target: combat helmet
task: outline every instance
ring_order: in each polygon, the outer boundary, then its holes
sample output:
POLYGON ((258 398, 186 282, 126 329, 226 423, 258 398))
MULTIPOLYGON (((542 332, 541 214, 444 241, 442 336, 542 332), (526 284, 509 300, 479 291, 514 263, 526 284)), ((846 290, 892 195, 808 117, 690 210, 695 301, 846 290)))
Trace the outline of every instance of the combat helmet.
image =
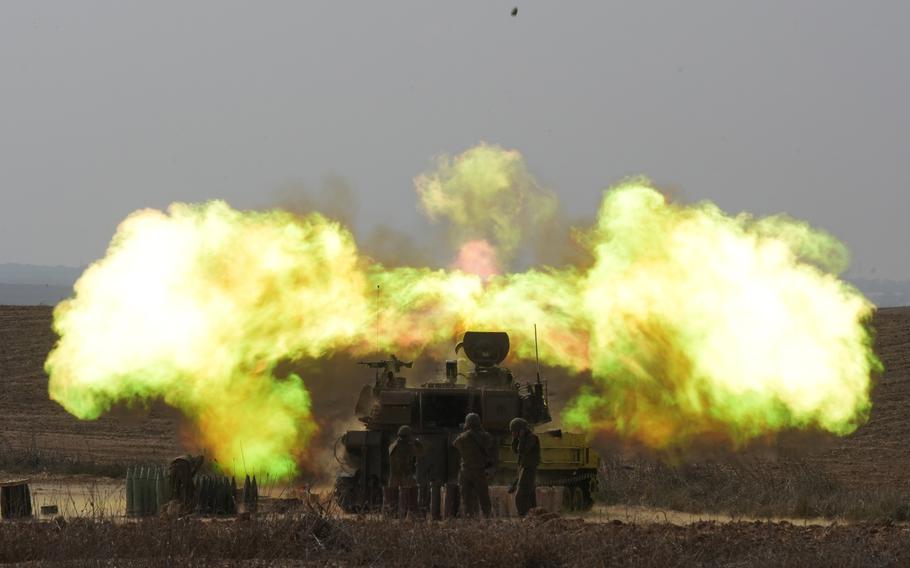
POLYGON ((412 436, 412 428, 408 425, 403 425, 398 429, 397 436, 401 438, 406 438, 412 436))
POLYGON ((523 430, 531 430, 528 422, 522 418, 515 418, 510 421, 509 426, 510 432, 514 434, 523 430))
POLYGON ((482 425, 480 416, 473 412, 466 415, 465 422, 465 429, 473 429, 480 428, 482 425))

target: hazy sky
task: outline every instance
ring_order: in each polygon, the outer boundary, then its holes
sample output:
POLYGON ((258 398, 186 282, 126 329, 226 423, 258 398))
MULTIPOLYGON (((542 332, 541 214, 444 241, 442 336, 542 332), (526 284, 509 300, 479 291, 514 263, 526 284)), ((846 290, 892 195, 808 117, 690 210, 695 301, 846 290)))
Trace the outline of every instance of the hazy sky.
POLYGON ((647 174, 686 201, 712 199, 727 211, 786 212, 833 232, 854 251, 853 275, 909 279, 910 201, 910 33, 910 2, 524 2, 467 1, 361 2, 14 2, 0 2, 0 262, 78 265, 100 257, 118 222, 134 209, 222 197, 241 209, 278 204, 287 186, 320 188, 327 176, 340 175, 353 189, 359 204, 356 227, 361 234, 380 223, 397 224, 416 235, 423 222, 415 206, 412 177, 428 168, 434 154, 459 152, 482 140, 519 149, 542 182, 557 192, 571 215, 590 214, 605 187, 629 174, 647 174))

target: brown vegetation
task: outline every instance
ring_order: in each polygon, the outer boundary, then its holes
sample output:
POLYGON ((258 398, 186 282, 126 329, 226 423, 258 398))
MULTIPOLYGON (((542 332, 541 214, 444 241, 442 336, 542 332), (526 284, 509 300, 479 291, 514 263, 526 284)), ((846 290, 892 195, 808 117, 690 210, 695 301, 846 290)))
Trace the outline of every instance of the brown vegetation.
POLYGON ((663 566, 684 565, 723 566, 853 566, 906 565, 910 560, 910 529, 886 523, 801 527, 786 523, 697 523, 686 526, 655 524, 594 523, 558 518, 545 520, 432 523, 389 522, 361 519, 335 519, 314 513, 298 515, 221 521, 198 519, 176 521, 161 519, 123 523, 85 520, 6 524, 0 532, 0 562, 68 562, 104 565, 298 565, 302 562, 325 565, 465 566, 663 566))
POLYGON ((669 465, 651 460, 624 460, 614 457, 603 463, 598 500, 608 505, 631 504, 696 513, 722 512, 734 519, 746 517, 763 519, 786 518, 820 518, 854 520, 887 520, 901 522, 910 521, 910 489, 901 484, 885 487, 844 484, 825 471, 798 460, 772 463, 758 459, 731 463, 714 461, 669 465))

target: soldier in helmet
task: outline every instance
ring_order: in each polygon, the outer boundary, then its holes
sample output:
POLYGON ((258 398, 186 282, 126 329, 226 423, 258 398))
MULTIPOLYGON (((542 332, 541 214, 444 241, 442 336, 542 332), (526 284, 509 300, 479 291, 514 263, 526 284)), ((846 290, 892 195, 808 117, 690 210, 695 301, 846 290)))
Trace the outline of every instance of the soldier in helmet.
POLYGON ((396 439, 389 445, 389 463, 390 467, 388 485, 384 492, 385 510, 387 515, 391 515, 396 507, 401 507, 398 512, 401 519, 409 513, 413 514, 417 512, 417 490, 415 478, 416 468, 416 459, 424 453, 424 448, 420 440, 413 435, 411 428, 407 425, 403 425, 398 430, 396 439))
POLYGON ((414 436, 410 426, 404 425, 398 429, 396 440, 389 445, 389 455, 390 471, 388 487, 415 487, 416 458, 424 454, 424 448, 420 440, 414 436))
POLYGON ((491 516, 491 502, 487 478, 486 470, 496 464, 492 458, 493 442, 492 437, 483 429, 480 417, 475 413, 471 413, 466 416, 463 432, 454 440, 453 444, 459 452, 461 457, 461 467, 459 475, 459 482, 465 516, 477 516, 478 505, 486 518, 491 516))
POLYGON ((195 491, 193 479, 196 474, 200 469, 204 459, 202 455, 195 456, 187 454, 176 457, 169 464, 168 472, 171 495, 171 500, 177 500, 180 504, 181 509, 186 512, 192 510, 194 505, 195 491))
POLYGON ((536 476, 541 454, 539 438, 533 432, 528 422, 521 418, 515 418, 510 423, 509 428, 512 435, 512 449, 517 454, 519 467, 517 487, 515 498, 516 508, 520 516, 526 515, 528 511, 536 506, 536 476))

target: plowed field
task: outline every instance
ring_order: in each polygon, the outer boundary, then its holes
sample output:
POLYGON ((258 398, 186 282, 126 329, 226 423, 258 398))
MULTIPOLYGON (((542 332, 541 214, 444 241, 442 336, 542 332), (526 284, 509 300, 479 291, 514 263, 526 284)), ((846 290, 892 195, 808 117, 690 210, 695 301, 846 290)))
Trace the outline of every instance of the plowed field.
POLYGON ((16 450, 31 449, 45 457, 52 456, 86 462, 127 463, 157 460, 180 453, 179 414, 159 403, 148 408, 118 408, 94 421, 79 421, 48 397, 48 379, 43 369, 44 362, 56 339, 51 327, 52 313, 50 306, 0 306, 0 452, 10 448, 16 450))
MULTIPOLYGON (((55 340, 51 325, 51 307, 0 306, 0 451, 31 448, 51 456, 104 463, 131 463, 164 459, 181 451, 180 417, 176 411, 155 403, 147 408, 116 408, 96 421, 78 421, 49 398, 43 364, 55 340)), ((910 308, 881 309, 873 320, 877 333, 876 348, 886 368, 873 393, 874 404, 870 420, 853 435, 842 439, 826 438, 801 452, 801 460, 847 486, 882 487, 902 487, 910 475, 910 374, 910 308)), ((353 401, 354 391, 348 397, 353 401)))

